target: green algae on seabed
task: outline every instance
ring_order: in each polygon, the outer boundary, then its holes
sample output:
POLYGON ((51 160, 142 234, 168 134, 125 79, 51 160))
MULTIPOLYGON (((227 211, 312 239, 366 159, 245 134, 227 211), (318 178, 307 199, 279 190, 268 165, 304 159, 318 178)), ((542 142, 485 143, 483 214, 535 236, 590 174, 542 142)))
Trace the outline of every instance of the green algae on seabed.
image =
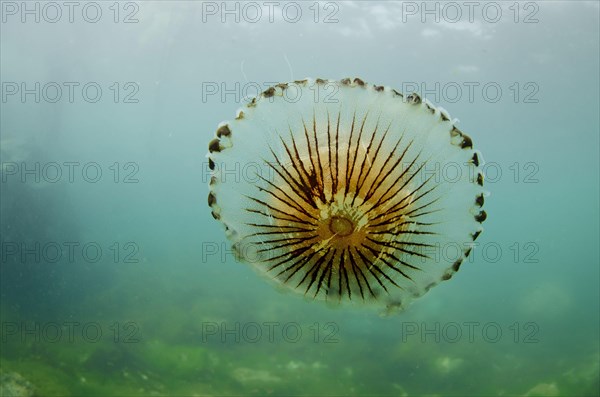
POLYGON ((3 372, 0 368, 0 397, 32 397, 35 392, 35 387, 26 379, 19 374, 15 372, 3 372))
MULTIPOLYGON (((294 312, 292 316, 280 302, 259 305, 259 297, 247 304, 258 314, 236 313, 234 306, 220 305, 216 298, 203 301, 180 301, 175 307, 155 293, 161 285, 152 285, 153 294, 148 294, 144 311, 139 308, 139 300, 131 300, 140 293, 115 283, 113 289, 108 289, 101 305, 96 302, 82 303, 82 312, 94 304, 96 312, 110 313, 110 308, 120 302, 132 302, 119 307, 119 318, 135 319, 141 331, 138 343, 115 343, 111 335, 94 344, 80 340, 76 343, 10 343, 2 345, 0 366, 3 370, 18 372, 34 384, 42 396, 117 396, 178 395, 239 395, 342 394, 353 395, 433 393, 462 394, 466 386, 476 394, 493 394, 522 395, 542 384, 555 384, 561 395, 597 395, 598 377, 598 345, 590 346, 577 366, 568 360, 547 366, 535 365, 549 358, 541 354, 547 346, 514 344, 509 337, 501 355, 493 355, 499 345, 488 343, 423 343, 419 337, 402 342, 399 321, 393 322, 399 331, 379 340, 387 348, 376 351, 379 364, 357 359, 373 353, 370 326, 359 327, 353 322, 364 319, 342 311, 324 312, 328 317, 305 316, 294 312), (218 335, 207 341, 202 340, 202 323, 208 321, 219 324, 223 321, 231 327, 233 322, 256 321, 260 322, 273 320, 298 322, 307 335, 297 343, 289 343, 279 338, 276 343, 267 342, 265 337, 260 343, 236 342, 229 337, 225 344, 218 335), (339 343, 327 344, 314 342, 307 320, 323 323, 334 320, 340 327, 339 343), (493 375, 508 372, 513 377, 508 384, 503 377, 493 375), (116 290, 132 292, 117 294, 116 290)), ((20 317, 1 308, 4 321, 19 321, 20 317)), ((106 318, 94 320, 108 323, 106 318)))
POLYGON ((193 379, 200 380, 206 377, 210 364, 208 360, 207 352, 199 346, 171 345, 157 339, 149 341, 143 341, 134 347, 135 351, 136 357, 143 362, 147 370, 166 376, 187 379, 193 379))
MULTIPOLYGON (((355 352, 349 351, 342 345, 333 346, 321 362, 307 361, 316 354, 310 347, 301 343, 284 346, 282 352, 276 356, 269 354, 269 350, 252 344, 226 345, 232 351, 225 351, 215 346, 199 346, 195 344, 173 344, 157 338, 149 341, 127 346, 112 343, 86 344, 46 344, 28 347, 27 353, 18 358, 0 360, 0 369, 21 373, 37 387, 41 396, 76 396, 200 394, 241 394, 245 395, 335 393, 341 390, 350 395, 368 394, 367 387, 361 380, 366 376, 381 382, 376 393, 389 394, 391 386, 400 394, 423 387, 425 379, 437 378, 430 392, 434 393, 442 388, 453 391, 455 379, 468 376, 473 391, 488 393, 481 388, 490 374, 508 367, 513 367, 519 372, 528 367, 527 375, 511 386, 489 385, 491 389, 508 394, 538 393, 544 385, 555 385, 544 389, 548 391, 559 390, 562 395, 593 395, 598 377, 594 360, 597 354, 568 373, 560 375, 562 365, 557 365, 553 373, 531 372, 532 363, 517 355, 510 354, 495 363, 488 363, 486 371, 478 371, 484 356, 489 356, 492 346, 480 345, 466 350, 464 344, 425 344, 418 340, 413 343, 400 343, 386 355, 379 357, 388 364, 386 372, 366 362, 354 361, 355 352), (403 383, 385 384, 388 372, 404 373, 403 383), (331 354, 347 364, 336 368, 335 362, 327 359, 331 354), (334 376, 323 378, 324 370, 334 376)), ((366 343, 353 345, 358 352, 368 347, 366 343)), ((314 349, 323 350, 323 345, 311 344, 314 349)))
POLYGON ((52 365, 37 361, 35 357, 29 357, 25 357, 21 360, 12 361, 0 358, 0 366, 3 372, 16 372, 27 378, 35 387, 36 391, 36 395, 45 396, 73 396, 72 379, 61 369, 52 366, 52 365))

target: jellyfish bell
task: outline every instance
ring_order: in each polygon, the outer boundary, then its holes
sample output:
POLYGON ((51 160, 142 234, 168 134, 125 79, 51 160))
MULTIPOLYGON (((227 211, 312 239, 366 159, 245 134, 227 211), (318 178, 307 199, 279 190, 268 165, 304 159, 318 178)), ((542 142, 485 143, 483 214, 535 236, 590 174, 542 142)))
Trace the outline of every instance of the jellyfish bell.
POLYGON ((485 220, 482 160, 469 137, 458 129, 446 111, 413 94, 406 96, 388 87, 370 85, 357 78, 337 81, 308 79, 271 87, 238 111, 236 119, 219 124, 215 137, 209 144, 210 190, 208 201, 213 217, 223 223, 238 258, 281 286, 316 300, 324 300, 335 304, 353 302, 374 304, 386 310, 405 308, 412 299, 422 295, 441 281, 450 279, 470 252, 473 242, 482 231, 481 223, 485 220))

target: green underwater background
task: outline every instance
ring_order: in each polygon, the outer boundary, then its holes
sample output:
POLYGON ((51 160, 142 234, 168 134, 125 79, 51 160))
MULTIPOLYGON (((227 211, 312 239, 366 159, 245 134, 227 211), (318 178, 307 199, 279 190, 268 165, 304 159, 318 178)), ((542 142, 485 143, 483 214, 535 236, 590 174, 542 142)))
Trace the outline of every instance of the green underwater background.
POLYGON ((599 154, 599 2, 572 1, 446 3, 442 2, 343 1, 270 3, 166 1, 130 2, 77 2, 71 11, 62 3, 1 1, 1 6, 0 211, 0 395, 5 396, 298 396, 600 396, 599 154), (437 286, 401 313, 385 317, 370 309, 350 307, 336 308, 279 290, 245 264, 236 261, 221 224, 212 218, 207 203, 209 171, 205 153, 220 121, 231 120, 250 97, 274 84, 307 77, 333 79, 355 77, 407 93, 415 91, 456 117, 486 161, 487 219, 477 245, 454 278, 437 286))

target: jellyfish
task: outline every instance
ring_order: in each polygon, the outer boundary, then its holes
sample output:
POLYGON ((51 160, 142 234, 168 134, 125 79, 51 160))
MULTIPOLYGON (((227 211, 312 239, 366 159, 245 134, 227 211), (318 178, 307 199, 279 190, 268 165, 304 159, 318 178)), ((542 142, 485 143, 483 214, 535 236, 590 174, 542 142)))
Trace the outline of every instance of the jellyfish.
POLYGON ((413 299, 422 295, 441 281, 450 279, 459 269, 482 231, 481 223, 485 220, 482 159, 469 136, 461 131, 448 113, 416 94, 405 95, 389 87, 368 84, 359 78, 338 80, 308 79, 279 84, 264 91, 239 110, 234 120, 219 124, 215 138, 209 143, 208 164, 211 171, 208 200, 212 216, 222 223, 238 260, 247 263, 282 289, 297 292, 312 300, 341 304, 372 305, 387 311, 405 309, 413 299))

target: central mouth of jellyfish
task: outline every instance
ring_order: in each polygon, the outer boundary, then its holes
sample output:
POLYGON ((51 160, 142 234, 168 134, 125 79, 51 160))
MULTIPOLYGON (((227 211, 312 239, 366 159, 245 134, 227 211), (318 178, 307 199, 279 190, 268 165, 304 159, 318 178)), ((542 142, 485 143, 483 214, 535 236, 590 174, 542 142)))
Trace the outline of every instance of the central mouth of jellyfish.
POLYGON ((329 219, 329 229, 333 234, 337 236, 346 237, 352 234, 354 230, 355 226, 351 219, 341 216, 335 216, 329 219))
POLYGON ((353 204, 345 203, 343 198, 340 194, 334 201, 323 204, 317 217, 316 228, 316 234, 320 243, 334 249, 343 250, 360 246, 365 243, 368 232, 367 228, 369 217, 357 202, 353 204))

